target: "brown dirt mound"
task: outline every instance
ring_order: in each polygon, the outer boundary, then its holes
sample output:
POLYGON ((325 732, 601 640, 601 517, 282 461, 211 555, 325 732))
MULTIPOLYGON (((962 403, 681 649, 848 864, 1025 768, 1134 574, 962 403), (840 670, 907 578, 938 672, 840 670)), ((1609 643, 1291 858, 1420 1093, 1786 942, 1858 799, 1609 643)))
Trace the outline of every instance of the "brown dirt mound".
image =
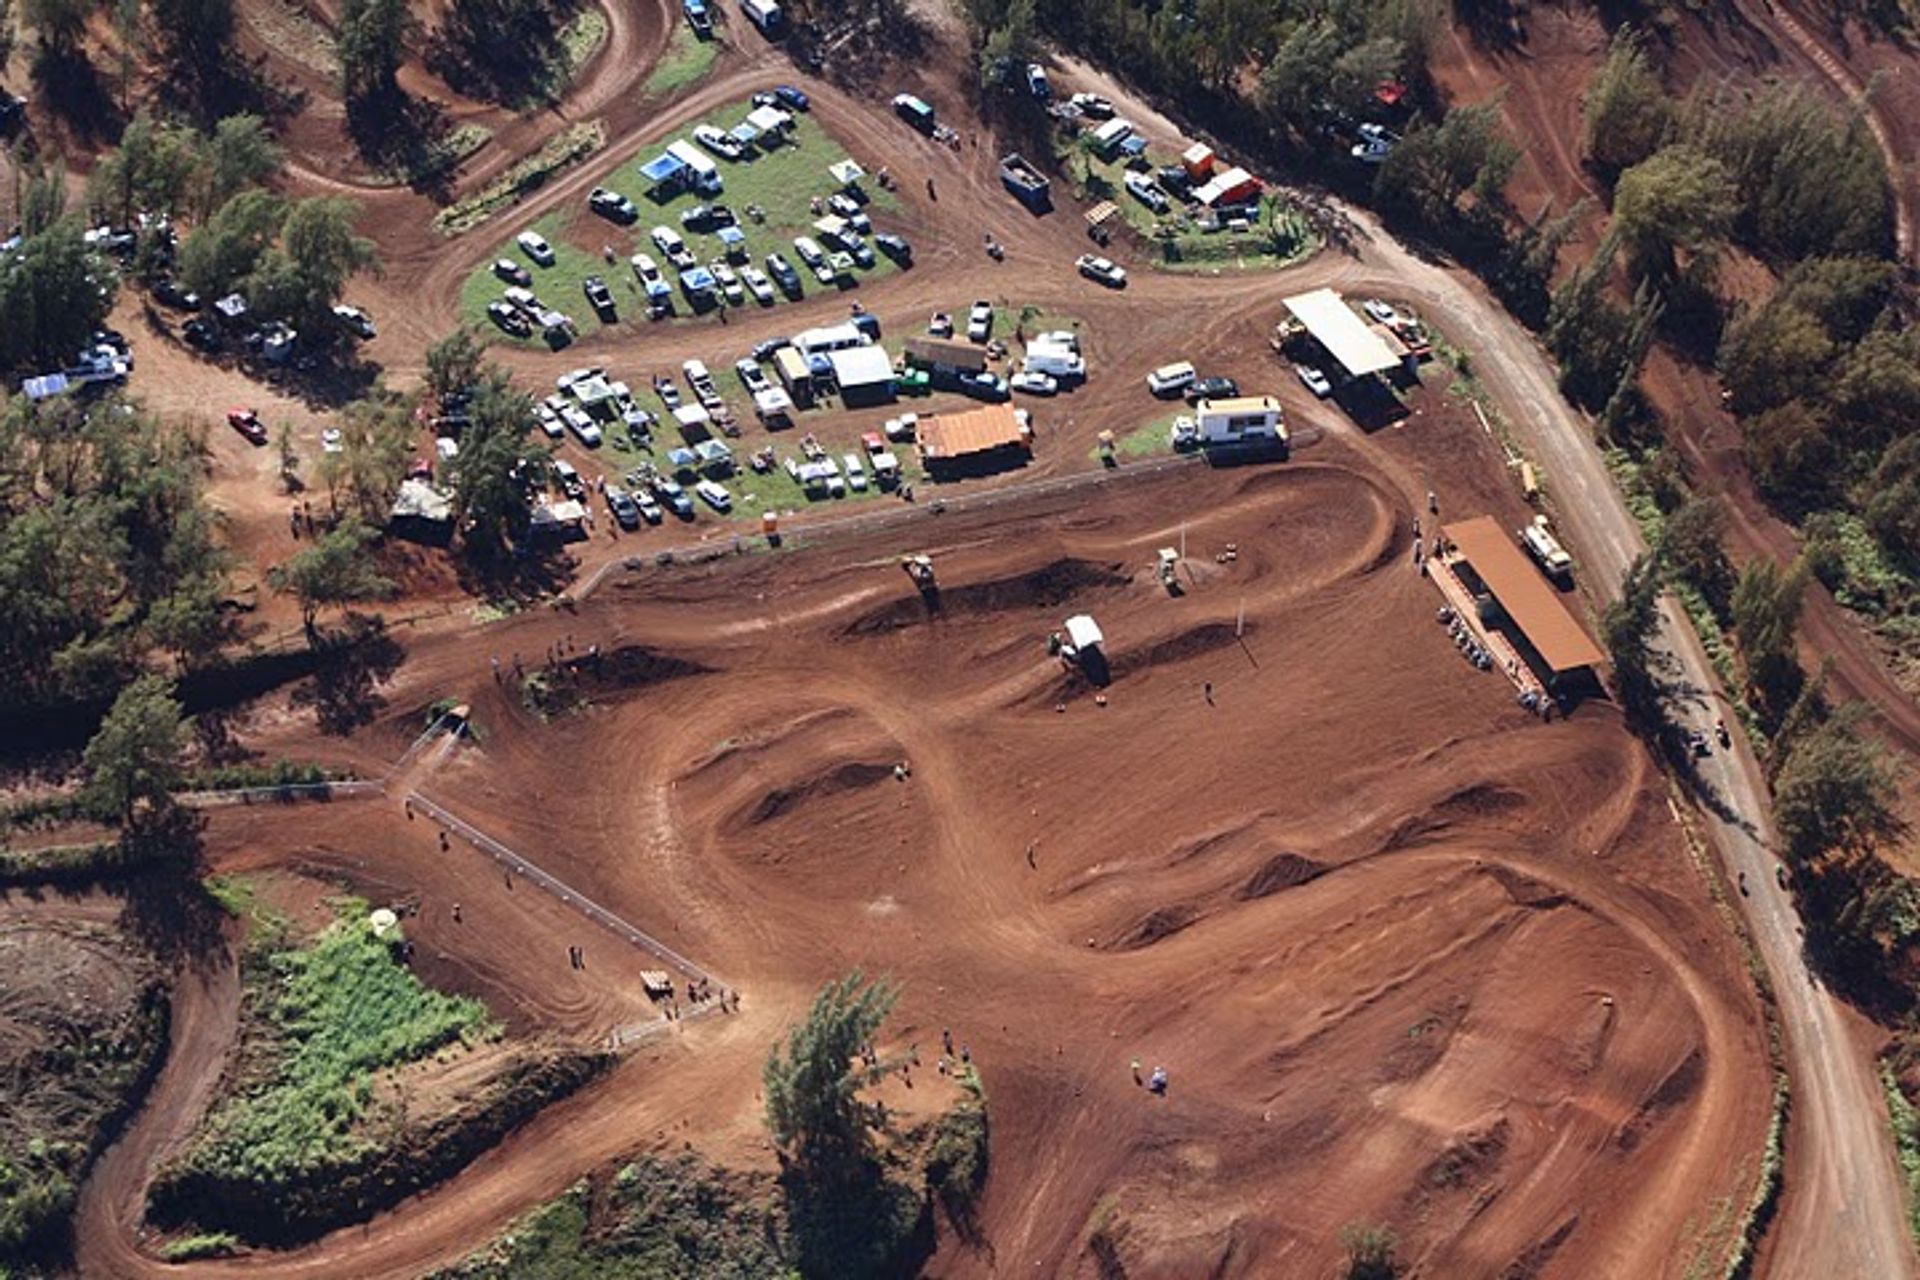
POLYGON ((1697 1092, 1704 1076, 1704 1062, 1700 1051, 1696 1049, 1678 1064, 1645 1099, 1630 1120, 1623 1126, 1616 1139, 1617 1146, 1624 1151, 1634 1150, 1647 1132, 1667 1113, 1684 1104, 1697 1092))
POLYGON ((1256 900, 1284 890, 1306 884, 1326 873, 1328 868, 1323 864, 1291 852, 1283 852, 1270 857, 1241 887, 1234 896, 1243 901, 1256 900))
POLYGON ((1567 895, 1537 880, 1501 866, 1494 866, 1488 871, 1517 905, 1538 910, 1547 910, 1568 904, 1570 900, 1567 895))
POLYGON ((1424 1186, 1434 1189, 1471 1186, 1497 1170, 1509 1144, 1510 1122, 1502 1118, 1485 1128, 1464 1135, 1448 1145, 1423 1171, 1421 1181, 1424 1186))
POLYGON ((1527 796, 1517 790, 1494 783, 1479 783, 1456 790, 1421 814, 1413 816, 1395 826, 1382 846, 1383 851, 1405 849, 1426 843, 1461 826, 1471 826, 1503 815, 1524 811, 1528 804, 1527 796))
POLYGON ((1553 1232, 1530 1246, 1500 1274, 1500 1280, 1533 1280, 1543 1274, 1560 1249, 1578 1226, 1581 1218, 1576 1214, 1566 1219, 1553 1232))
MULTIPOLYGON (((936 613, 945 617, 995 614, 1030 608, 1054 609, 1083 595, 1125 586, 1131 581, 1117 562, 1097 563, 1067 556, 1015 576, 940 589, 936 613)), ((858 636, 889 633, 927 620, 930 608, 917 594, 896 600, 859 617, 845 627, 842 634, 858 636)))
MULTIPOLYGON (((1243 637, 1237 633, 1235 624, 1227 622, 1209 622, 1182 631, 1168 638, 1139 649, 1123 651, 1114 655, 1109 664, 1112 675, 1118 676, 1143 669, 1207 655, 1240 643, 1243 637)), ((1249 621, 1243 628, 1246 637, 1251 637, 1257 626, 1249 621)))
POLYGON ((860 761, 841 764, 794 785, 771 789, 746 813, 744 821, 749 825, 760 825, 790 813, 806 800, 861 789, 892 778, 895 762, 860 761))
POLYGON ((575 662, 582 679, 592 688, 599 690, 637 688, 673 680, 712 673, 713 668, 692 660, 638 645, 625 645, 600 654, 598 659, 575 662))
POLYGON ((1177 904, 1156 909, 1138 920, 1133 926, 1107 944, 1105 949, 1116 951, 1135 951, 1145 949, 1182 931, 1197 921, 1202 913, 1192 904, 1177 904))

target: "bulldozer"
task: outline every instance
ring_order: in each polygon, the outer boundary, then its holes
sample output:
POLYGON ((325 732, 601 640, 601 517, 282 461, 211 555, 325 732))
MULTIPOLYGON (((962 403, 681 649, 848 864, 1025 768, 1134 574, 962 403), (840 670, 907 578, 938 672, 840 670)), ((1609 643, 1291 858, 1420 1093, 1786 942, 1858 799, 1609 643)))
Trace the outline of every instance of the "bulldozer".
POLYGON ((903 556, 900 563, 902 568, 912 580, 922 597, 931 604, 938 600, 938 588, 931 556, 923 554, 903 556))
POLYGON ((1177 570, 1179 559, 1178 553, 1174 548, 1165 547, 1158 550, 1157 573, 1160 582, 1170 595, 1179 595, 1181 590, 1177 577, 1177 570))

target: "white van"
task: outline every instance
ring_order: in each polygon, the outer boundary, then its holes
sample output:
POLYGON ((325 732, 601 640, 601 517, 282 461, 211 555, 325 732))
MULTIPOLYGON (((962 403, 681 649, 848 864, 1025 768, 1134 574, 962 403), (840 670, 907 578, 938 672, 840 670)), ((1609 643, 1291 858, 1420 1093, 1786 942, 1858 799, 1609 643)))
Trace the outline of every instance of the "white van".
POLYGON ((1196 370, 1190 362, 1183 361, 1166 365, 1156 369, 1146 376, 1147 386, 1156 397, 1169 397, 1177 394, 1193 383, 1197 377, 1196 370))
POLYGON ((1085 359, 1064 346, 1035 343, 1027 347, 1024 364, 1025 371, 1050 375, 1057 378, 1081 379, 1085 377, 1085 359))
POLYGON ((867 474, 858 453, 849 452, 843 455, 842 462, 848 486, 855 492, 865 491, 868 486, 867 474))

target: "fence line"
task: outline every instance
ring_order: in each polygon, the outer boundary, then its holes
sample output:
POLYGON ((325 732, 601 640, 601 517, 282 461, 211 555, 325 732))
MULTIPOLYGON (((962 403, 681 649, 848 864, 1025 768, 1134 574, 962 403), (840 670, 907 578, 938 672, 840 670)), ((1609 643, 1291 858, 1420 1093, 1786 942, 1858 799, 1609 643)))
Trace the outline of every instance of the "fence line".
POLYGON ((663 942, 635 926, 546 871, 500 841, 473 826, 417 791, 409 792, 408 800, 504 867, 540 887, 629 943, 688 975, 722 986, 711 974, 663 942))
POLYGON ((386 778, 329 781, 310 783, 288 783, 224 790, 181 793, 177 798, 182 804, 198 808, 209 808, 269 801, 288 803, 304 799, 330 800, 336 798, 381 794, 386 790, 386 778))

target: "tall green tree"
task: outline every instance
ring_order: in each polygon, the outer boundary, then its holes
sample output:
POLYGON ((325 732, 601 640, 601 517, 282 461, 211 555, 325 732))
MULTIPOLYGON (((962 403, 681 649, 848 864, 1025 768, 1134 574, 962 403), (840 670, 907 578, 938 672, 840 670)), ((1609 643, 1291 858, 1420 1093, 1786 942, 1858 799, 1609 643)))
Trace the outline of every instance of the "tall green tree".
POLYGON ((873 1039, 897 998, 897 988, 885 981, 868 982, 857 969, 823 987, 805 1021, 772 1049, 763 1072, 768 1124, 779 1147, 789 1160, 806 1167, 826 1170, 839 1169, 865 1161, 873 1152, 873 1134, 881 1125, 881 1111, 861 1096, 883 1073, 862 1063, 861 1052, 873 1039))
POLYGON ((363 271, 378 270, 379 258, 373 242, 357 233, 355 226, 360 211, 357 202, 341 197, 314 197, 291 204, 280 229, 279 244, 264 251, 246 282, 246 291, 253 304, 266 314, 283 317, 300 326, 320 328, 331 322, 331 307, 338 302, 348 279, 363 271))
POLYGON ((123 826, 130 825, 142 805, 160 808, 172 805, 172 793, 181 775, 181 758, 185 743, 184 715, 180 705, 172 696, 172 682, 156 674, 145 674, 124 687, 84 751, 83 761, 87 773, 86 796, 100 812, 114 815, 123 826))
POLYGON ((436 399, 473 388, 480 380, 485 360, 486 341, 472 326, 462 325, 431 345, 425 353, 426 385, 436 399))
POLYGON ((196 199, 198 217, 204 220, 215 209, 245 189, 261 184, 281 170, 284 156, 263 118, 252 113, 238 113, 221 118, 205 140, 203 147, 204 163, 196 199))
POLYGON ((349 519, 270 571, 269 582, 276 591, 293 597, 301 606, 303 626, 311 643, 319 639, 317 619, 321 610, 387 598, 394 590, 392 582, 381 573, 371 552, 378 535, 359 520, 349 519))
POLYGON ((231 44, 235 28, 234 0, 149 0, 160 36, 162 47, 173 69, 195 89, 203 92, 218 82, 225 74, 232 55, 231 44))
POLYGON ((405 0, 345 0, 341 8, 335 46, 341 69, 343 93, 350 103, 370 102, 390 97, 398 93, 397 75, 418 29, 405 0))
POLYGON ((1896 790, 1882 754, 1856 731, 1857 709, 1841 709, 1803 737, 1779 770, 1774 789, 1774 817, 1789 856, 1802 865, 1836 851, 1858 852, 1900 829, 1895 808, 1896 790))
POLYGON ((1730 614, 1748 681, 1778 716, 1800 691, 1803 674, 1798 664, 1795 643, 1798 621, 1808 574, 1803 563, 1785 569, 1769 557, 1759 556, 1750 561, 1741 571, 1730 598, 1730 614))
POLYGON ((496 375, 484 379, 470 407, 470 421, 463 434, 460 452, 449 465, 448 476, 456 521, 468 552, 484 560, 502 553, 517 532, 524 529, 533 495, 546 486, 551 466, 548 449, 531 436, 532 398, 509 387, 503 377, 496 375))
POLYGON ((110 217, 117 225, 132 225, 136 212, 174 216, 181 211, 201 166, 198 138, 188 129, 158 122, 143 110, 125 128, 117 148, 100 159, 89 178, 88 191, 90 204, 110 217))
POLYGON ((1614 216, 1617 227, 1642 272, 1660 281, 1673 276, 1675 249, 1697 252, 1716 246, 1728 235, 1737 206, 1731 175, 1724 165, 1697 148, 1677 143, 1622 172, 1615 190, 1614 216))
POLYGON ((1589 85, 1584 103, 1587 151, 1597 165, 1608 172, 1619 172, 1644 161, 1662 147, 1673 128, 1674 106, 1666 94, 1639 33, 1624 25, 1615 32, 1607 57, 1589 85))
POLYGON ((1697 495, 1688 498, 1667 520, 1659 543, 1659 555, 1672 571, 1695 586, 1717 610, 1726 609, 1732 571, 1722 545, 1728 518, 1725 505, 1717 495, 1697 495))
POLYGON ((275 243, 288 216, 288 206, 281 197, 263 190, 247 190, 236 194, 184 240, 179 253, 178 265, 181 281, 206 298, 218 298, 245 284, 275 243))
POLYGON ((1607 606, 1601 617, 1601 637, 1609 655, 1623 712, 1643 732, 1651 732, 1661 723, 1661 686, 1653 642, 1658 628, 1659 571, 1657 561, 1643 554, 1631 564, 1623 580, 1620 597, 1607 606))

